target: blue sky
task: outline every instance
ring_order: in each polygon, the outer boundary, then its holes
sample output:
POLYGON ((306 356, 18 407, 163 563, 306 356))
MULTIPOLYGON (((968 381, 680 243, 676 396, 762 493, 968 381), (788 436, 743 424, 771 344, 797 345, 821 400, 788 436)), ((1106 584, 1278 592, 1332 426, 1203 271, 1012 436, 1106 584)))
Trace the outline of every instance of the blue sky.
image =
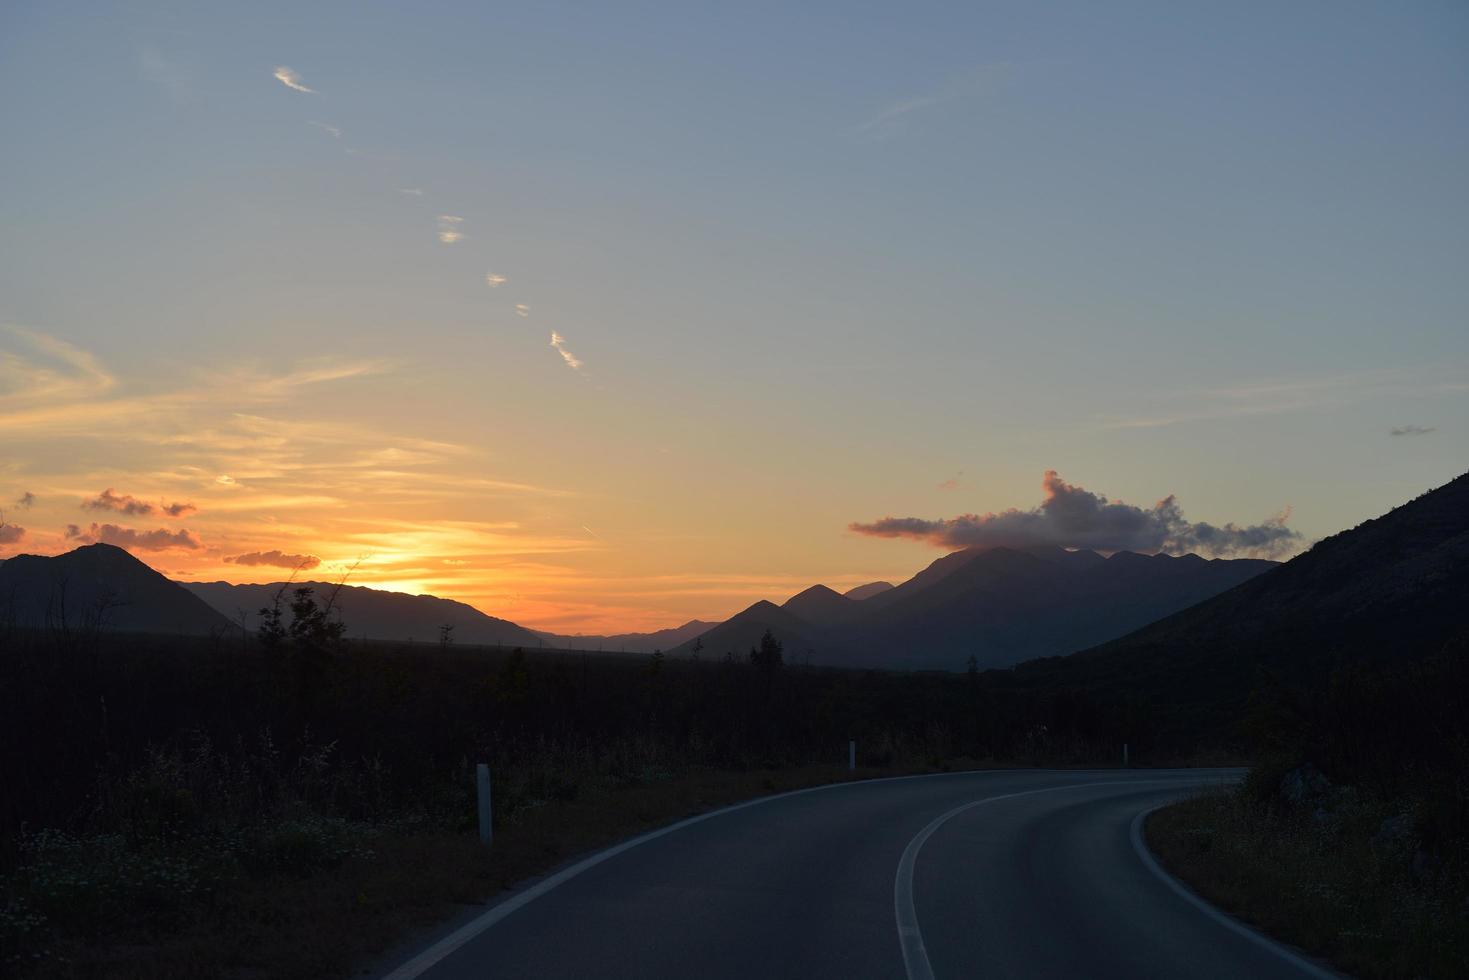
POLYGON ((60 550, 81 495, 102 491, 198 497, 199 549, 151 556, 176 570, 223 575, 234 552, 282 550, 345 562, 358 547, 384 558, 374 581, 446 592, 537 625, 656 625, 669 618, 720 615, 789 584, 907 575, 934 555, 929 544, 852 535, 846 525, 887 515, 939 519, 1037 504, 1043 472, 1142 507, 1172 493, 1193 520, 1255 524, 1287 508, 1304 541, 1348 527, 1459 473, 1469 457, 1469 57, 1469 9, 1460 3, 1008 4, 112 4, 85 9, 37 2, 0 12, 0 320, 25 332, 2 337, 2 492, 40 500, 24 520, 31 550, 60 550), (360 516, 420 537, 399 549, 342 523, 360 516), (90 364, 106 382, 57 387, 37 381, 90 364), (495 543, 444 556, 454 528, 472 527, 495 543), (326 455, 370 481, 317 472, 326 455), (285 65, 308 93, 272 77, 285 65))

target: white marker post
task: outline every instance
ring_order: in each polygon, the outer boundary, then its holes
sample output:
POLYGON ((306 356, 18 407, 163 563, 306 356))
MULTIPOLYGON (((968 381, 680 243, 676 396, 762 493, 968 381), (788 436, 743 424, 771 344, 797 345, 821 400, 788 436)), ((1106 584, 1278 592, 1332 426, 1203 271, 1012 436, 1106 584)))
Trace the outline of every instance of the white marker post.
POLYGON ((478 808, 478 819, 479 835, 481 842, 487 846, 491 843, 493 834, 492 827, 491 792, 489 765, 482 763, 477 765, 476 772, 478 808))
POLYGON ((848 767, 848 771, 855 771, 856 765, 856 757, 855 740, 849 740, 848 767))

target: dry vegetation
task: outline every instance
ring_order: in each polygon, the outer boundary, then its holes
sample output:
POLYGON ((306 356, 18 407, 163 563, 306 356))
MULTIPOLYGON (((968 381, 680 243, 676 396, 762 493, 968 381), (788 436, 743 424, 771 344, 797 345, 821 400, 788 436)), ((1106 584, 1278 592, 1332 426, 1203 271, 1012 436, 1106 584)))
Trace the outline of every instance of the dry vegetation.
POLYGON ((1469 975, 1469 670, 1460 644, 1436 659, 1394 668, 1340 672, 1329 690, 1311 699, 1257 699, 1255 721, 1272 752, 1236 791, 1199 797, 1159 811, 1148 821, 1148 840, 1166 866, 1207 898, 1277 936, 1327 958, 1356 976, 1389 978, 1461 978, 1469 975))
POLYGON ((863 673, 795 667, 763 655, 690 660, 356 643, 307 636, 267 645, 252 637, 200 639, 11 630, 0 635, 0 769, 0 962, 10 975, 71 977, 341 976, 411 930, 586 851, 672 820, 738 800, 841 778, 847 738, 859 740, 867 776, 989 764, 995 759, 1066 765, 1114 762, 1119 743, 1147 744, 1127 714, 1071 696, 1042 698, 997 688, 981 676, 863 673), (492 765, 496 806, 496 845, 486 854, 476 841, 472 765, 492 765))

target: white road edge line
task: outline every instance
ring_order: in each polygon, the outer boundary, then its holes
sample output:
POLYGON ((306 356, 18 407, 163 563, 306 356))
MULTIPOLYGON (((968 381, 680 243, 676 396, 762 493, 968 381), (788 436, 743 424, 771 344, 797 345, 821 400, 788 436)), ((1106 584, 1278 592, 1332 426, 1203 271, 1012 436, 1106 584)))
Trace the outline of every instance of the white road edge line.
POLYGON ((725 814, 795 796, 845 787, 905 780, 968 776, 991 773, 1066 772, 1066 770, 998 769, 923 774, 837 782, 763 797, 698 815, 631 839, 595 854, 502 901, 381 977, 381 980, 415 980, 438 963, 514 912, 569 880, 605 861, 640 845, 687 827, 725 814))
POLYGON ((1132 845, 1138 857, 1147 869, 1174 892, 1205 915, 1220 925, 1281 958, 1306 974, 1319 980, 1341 980, 1341 975, 1324 968, 1284 945, 1213 906, 1164 869, 1154 857, 1144 841, 1142 829, 1147 817, 1168 803, 1151 807, 1137 814, 1131 824, 1130 833, 1132 845))
POLYGON ((956 807, 935 818, 909 842, 899 862, 894 885, 894 902, 897 930, 903 961, 909 980, 934 980, 934 976, 921 935, 914 900, 913 877, 917 859, 922 846, 940 827, 957 815, 986 804, 1027 796, 1098 786, 1134 786, 1161 783, 1180 783, 1185 786, 1191 785, 1188 781, 1175 778, 1145 780, 1123 779, 1104 780, 1017 792, 979 799, 956 807))

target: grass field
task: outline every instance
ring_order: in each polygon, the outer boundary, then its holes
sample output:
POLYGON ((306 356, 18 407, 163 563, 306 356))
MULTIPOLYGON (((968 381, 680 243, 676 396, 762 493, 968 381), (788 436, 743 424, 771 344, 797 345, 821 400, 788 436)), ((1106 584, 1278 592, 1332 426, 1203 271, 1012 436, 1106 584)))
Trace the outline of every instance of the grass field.
POLYGON ((1426 857, 1411 836, 1390 840, 1379 837, 1384 820, 1398 816, 1397 810, 1380 802, 1345 800, 1327 818, 1318 820, 1314 813, 1258 804, 1244 790, 1199 796, 1155 812, 1146 825, 1148 843, 1166 867, 1210 901, 1272 935, 1325 958, 1349 974, 1369 978, 1460 980, 1469 974, 1469 886, 1462 851, 1426 857))

